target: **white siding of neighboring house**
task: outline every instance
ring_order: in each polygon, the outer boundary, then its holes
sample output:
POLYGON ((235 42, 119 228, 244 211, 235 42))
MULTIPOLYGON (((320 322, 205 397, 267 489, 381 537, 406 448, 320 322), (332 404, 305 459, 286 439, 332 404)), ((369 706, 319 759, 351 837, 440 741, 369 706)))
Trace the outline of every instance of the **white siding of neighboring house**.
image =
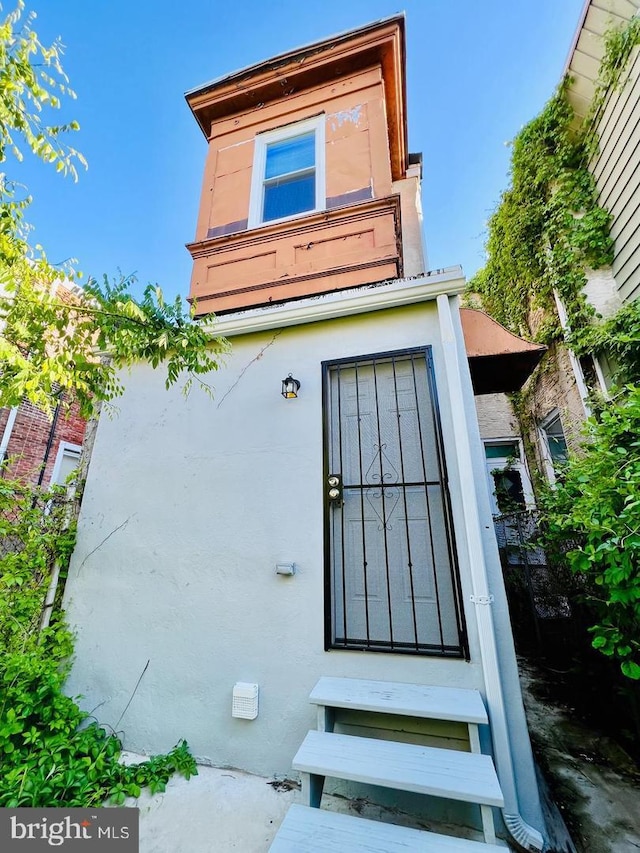
POLYGON ((640 297, 640 53, 637 48, 630 62, 626 81, 621 88, 609 94, 598 129, 600 141, 600 150, 592 165, 592 169, 600 194, 600 204, 613 215, 611 233, 615 241, 613 272, 620 298, 624 303, 640 297))
MULTIPOLYGON (((596 128, 599 136, 599 150, 590 167, 595 177, 600 195, 599 201, 613 216, 612 235, 615 241, 615 254, 613 266, 615 288, 606 292, 608 284, 599 274, 589 276, 588 296, 596 308, 606 315, 614 312, 621 302, 633 301, 640 295, 640 52, 636 47, 627 65, 619 87, 609 91, 596 128)), ((640 0, 590 0, 565 69, 572 80, 569 96, 579 122, 587 115, 595 92, 601 62, 604 55, 604 36, 610 30, 623 28, 638 12, 640 0)))

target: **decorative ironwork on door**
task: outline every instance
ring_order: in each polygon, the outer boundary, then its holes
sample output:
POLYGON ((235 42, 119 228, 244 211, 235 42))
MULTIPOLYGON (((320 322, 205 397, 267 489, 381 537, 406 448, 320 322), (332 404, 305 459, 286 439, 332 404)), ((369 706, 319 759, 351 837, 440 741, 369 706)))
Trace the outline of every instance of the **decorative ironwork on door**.
POLYGON ((430 347, 324 363, 325 417, 325 531, 326 581, 325 604, 327 647, 455 656, 464 656, 466 649, 455 548, 430 347))

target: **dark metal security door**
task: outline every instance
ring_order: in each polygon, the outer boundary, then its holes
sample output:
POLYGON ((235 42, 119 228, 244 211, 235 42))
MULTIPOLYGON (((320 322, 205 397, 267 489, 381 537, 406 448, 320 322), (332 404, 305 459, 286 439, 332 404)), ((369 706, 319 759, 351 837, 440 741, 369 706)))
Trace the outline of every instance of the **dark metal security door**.
POLYGON ((325 434, 326 627, 328 647, 460 656, 465 652, 464 629, 460 606, 459 587, 430 347, 324 364, 325 434))

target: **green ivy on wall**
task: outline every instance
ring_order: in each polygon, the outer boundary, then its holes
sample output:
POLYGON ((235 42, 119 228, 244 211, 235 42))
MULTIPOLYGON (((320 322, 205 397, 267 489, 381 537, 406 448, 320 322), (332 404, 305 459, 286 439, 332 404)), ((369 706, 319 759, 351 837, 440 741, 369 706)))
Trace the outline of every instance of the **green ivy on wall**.
MULTIPOLYGON (((573 128, 574 113, 566 95, 568 84, 566 80, 539 115, 526 125, 513 142, 511 169, 511 187, 504 193, 497 209, 490 219, 487 246, 488 259, 486 265, 469 283, 469 290, 479 294, 485 310, 514 332, 531 336, 530 315, 537 309, 543 309, 548 316, 553 316, 553 290, 557 290, 566 307, 573 326, 585 325, 591 314, 583 294, 586 267, 597 268, 611 264, 613 244, 609 234, 610 215, 597 204, 597 191, 593 177, 588 170, 588 135, 573 128)), ((548 341, 559 333, 558 323, 538 325, 536 337, 548 341)))
POLYGON ((593 312, 584 298, 585 270, 611 265, 613 252, 613 242, 610 235, 611 214, 599 206, 597 187, 587 166, 599 143, 595 129, 609 90, 618 86, 631 51, 640 41, 640 19, 634 18, 625 28, 608 32, 595 94, 586 117, 578 127, 567 94, 571 80, 565 79, 540 114, 524 127, 512 143, 511 184, 488 223, 487 263, 469 283, 468 292, 480 294, 483 309, 513 331, 548 342, 559 336, 559 326, 553 304, 553 290, 557 291, 565 306, 573 329, 588 325, 593 320, 593 312), (531 326, 531 315, 536 309, 546 315, 546 321, 537 320, 535 330, 531 326))
MULTIPOLYGON (((511 184, 489 222, 486 265, 470 282, 468 290, 480 296, 482 308, 513 331, 549 344, 563 339, 553 293, 558 293, 567 311, 570 331, 565 342, 579 355, 604 354, 613 359, 620 387, 610 400, 595 401, 595 414, 585 425, 585 439, 579 451, 571 456, 555 489, 538 483, 547 552, 560 554, 575 574, 585 580, 583 602, 590 613, 592 646, 618 663, 625 677, 640 681, 640 369, 640 299, 605 320, 597 317, 585 298, 586 270, 611 265, 614 245, 610 235, 611 215, 599 206, 597 188, 588 166, 598 150, 597 128, 609 92, 619 86, 633 48, 640 43, 640 18, 635 18, 623 28, 608 33, 594 97, 584 121, 578 123, 568 98, 570 80, 565 79, 541 113, 524 127, 512 144, 511 184)), ((534 381, 512 399, 527 443, 536 431, 531 408, 534 381)))

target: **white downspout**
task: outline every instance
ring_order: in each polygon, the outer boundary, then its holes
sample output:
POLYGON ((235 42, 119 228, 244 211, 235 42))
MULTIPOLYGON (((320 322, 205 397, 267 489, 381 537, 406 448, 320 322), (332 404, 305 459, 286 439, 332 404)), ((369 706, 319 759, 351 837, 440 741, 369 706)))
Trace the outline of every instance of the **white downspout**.
MULTIPOLYGON (((481 660, 497 770, 505 801, 503 816, 508 831, 520 847, 528 851, 541 851, 544 843, 542 835, 520 815, 504 697, 499 672, 499 663, 491 603, 494 599, 489 590, 482 535, 482 527, 474 489, 465 487, 462 483, 461 494, 462 509, 465 522, 465 536, 470 559, 472 598, 476 610, 481 660)), ((461 378, 461 368, 449 297, 446 293, 437 297, 437 302, 447 387, 451 403, 454 439, 461 471, 473 471, 473 462, 461 378)))
POLYGON ((18 410, 18 406, 15 406, 10 409, 6 425, 5 426, 2 438, 0 442, 0 464, 4 461, 8 447, 18 410))

